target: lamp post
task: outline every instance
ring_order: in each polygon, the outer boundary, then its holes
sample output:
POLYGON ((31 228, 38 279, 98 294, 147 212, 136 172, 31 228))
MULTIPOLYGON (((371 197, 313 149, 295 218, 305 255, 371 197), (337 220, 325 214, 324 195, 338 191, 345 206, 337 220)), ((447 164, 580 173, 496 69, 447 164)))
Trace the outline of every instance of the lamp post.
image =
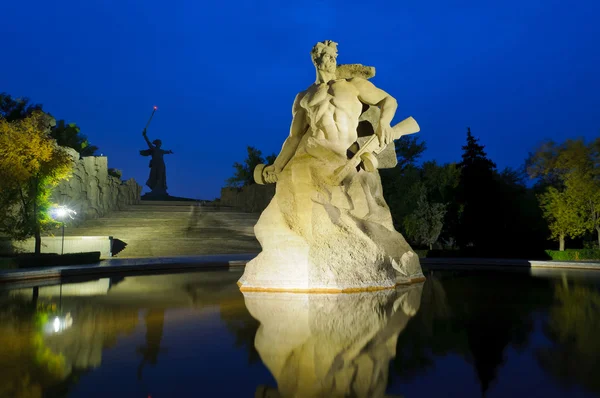
POLYGON ((77 213, 73 210, 72 210, 65 206, 59 206, 54 209, 53 214, 53 218, 58 219, 61 221, 62 227, 62 234, 61 251, 61 255, 65 254, 64 253, 64 237, 65 219, 68 217, 72 219, 73 219, 72 214, 76 214, 77 213))

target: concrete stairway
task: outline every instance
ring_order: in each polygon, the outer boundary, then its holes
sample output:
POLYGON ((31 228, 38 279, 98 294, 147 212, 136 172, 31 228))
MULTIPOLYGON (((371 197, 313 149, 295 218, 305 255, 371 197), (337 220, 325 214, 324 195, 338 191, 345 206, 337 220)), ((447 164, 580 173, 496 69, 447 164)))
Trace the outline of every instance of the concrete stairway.
POLYGON ((138 205, 133 205, 125 210, 113 213, 102 218, 84 221, 80 226, 65 227, 65 236, 112 236, 115 240, 113 246, 113 255, 117 257, 147 257, 189 255, 236 253, 259 253, 260 247, 254 236, 253 228, 260 214, 239 212, 228 208, 220 208, 209 205, 197 207, 193 212, 194 202, 158 201, 143 201, 138 205))

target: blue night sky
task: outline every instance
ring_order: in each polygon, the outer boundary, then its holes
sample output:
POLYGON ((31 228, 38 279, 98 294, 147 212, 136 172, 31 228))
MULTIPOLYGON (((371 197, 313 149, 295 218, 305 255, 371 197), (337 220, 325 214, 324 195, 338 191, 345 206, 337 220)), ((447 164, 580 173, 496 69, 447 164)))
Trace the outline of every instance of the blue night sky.
POLYGON ((57 118, 75 122, 109 160, 109 167, 122 168, 125 178, 133 177, 143 185, 148 175, 148 160, 137 153, 145 146, 141 133, 154 104, 159 107, 149 130, 149 138, 162 138, 164 148, 176 152, 166 158, 170 195, 207 199, 217 198, 225 180, 233 174, 232 163, 244 160, 248 144, 268 153, 277 152, 288 133, 294 96, 315 80, 309 53, 315 42, 329 39, 339 42, 338 63, 361 63, 377 67, 374 83, 397 98, 399 105, 395 122, 412 115, 421 125, 420 135, 428 147, 423 160, 459 161, 468 125, 500 168, 520 166, 529 152, 544 138, 563 139, 582 136, 589 140, 600 133, 600 0, 527 0, 479 1, 422 0, 373 2, 369 7, 365 1, 194 1, 188 0, 162 1, 36 0, 28 2, 4 1, 0 9, 3 58, 0 64, 0 91, 29 98, 57 118))

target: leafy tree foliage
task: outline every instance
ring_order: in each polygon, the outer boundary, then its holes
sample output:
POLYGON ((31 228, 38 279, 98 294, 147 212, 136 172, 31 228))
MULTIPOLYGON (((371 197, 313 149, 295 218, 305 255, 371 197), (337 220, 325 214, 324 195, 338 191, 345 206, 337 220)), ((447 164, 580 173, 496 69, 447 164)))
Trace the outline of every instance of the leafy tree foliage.
POLYGON ((588 176, 579 180, 575 184, 576 190, 581 190, 581 192, 576 195, 582 199, 586 220, 586 227, 588 231, 596 231, 598 247, 600 248, 600 182, 597 178, 593 179, 588 176))
POLYGON ((74 123, 67 124, 64 120, 59 120, 54 128, 53 126, 50 134, 57 141, 58 145, 72 148, 79 152, 81 156, 93 156, 98 149, 98 147, 90 144, 86 136, 80 133, 80 128, 74 123))
POLYGON ((582 235, 585 230, 582 209, 579 205, 577 198, 573 195, 571 189, 565 189, 561 191, 551 186, 544 193, 540 195, 540 204, 544 212, 544 216, 548 222, 552 238, 559 240, 560 248, 562 252, 565 248, 565 237, 569 236, 573 238, 582 235))
POLYGON ((122 170, 114 168, 109 168, 107 172, 108 172, 108 175, 116 178, 121 179, 122 177, 122 170))
POLYGON ((420 167, 415 163, 424 150, 426 145, 418 145, 415 139, 408 140, 402 139, 396 142, 399 165, 395 168, 380 171, 386 201, 390 207, 396 228, 406 236, 413 245, 425 245, 424 241, 415 235, 415 227, 426 229, 425 225, 434 225, 423 221, 418 223, 416 214, 424 215, 425 203, 436 208, 436 215, 441 213, 442 206, 445 211, 441 231, 438 240, 445 247, 462 246, 479 255, 522 257, 542 256, 549 233, 534 191, 526 187, 526 174, 523 169, 505 169, 497 172, 494 162, 488 158, 483 147, 468 130, 462 161, 458 163, 439 164, 434 161, 424 162, 420 167), (423 200, 423 186, 427 197, 423 200))
POLYGON ((431 249, 433 249, 433 244, 437 241, 443 226, 443 222, 446 211, 446 204, 438 203, 431 203, 427 197, 427 188, 421 183, 418 188, 419 192, 419 198, 416 205, 416 209, 407 217, 404 220, 404 225, 409 237, 419 244, 427 245, 431 249))
POLYGON ((450 163, 443 165, 439 165, 434 161, 429 161, 422 164, 422 173, 421 178, 428 190, 428 197, 431 202, 443 204, 445 212, 440 239, 447 246, 453 247, 456 241, 456 231, 458 223, 458 214, 459 207, 456 200, 456 193, 460 179, 460 169, 456 163, 450 163))
POLYGON ((426 149, 426 143, 420 140, 419 137, 411 136, 404 136, 394 142, 396 155, 398 162, 397 168, 398 167, 403 170, 410 165, 414 166, 423 153, 426 149))
POLYGON ((419 193, 415 187, 420 178, 420 171, 416 164, 418 158, 420 158, 426 147, 425 143, 419 143, 416 137, 404 136, 394 142, 396 155, 398 163, 393 169, 382 169, 380 173, 383 189, 384 197, 390 208, 394 221, 396 229, 403 231, 404 229, 403 221, 414 209, 419 193))
MULTIPOLYGON (((81 134, 80 129, 75 123, 67 124, 64 120, 60 120, 56 123, 52 122, 50 135, 57 141, 58 145, 72 148, 79 152, 81 156, 93 156, 98 149, 98 147, 91 145, 85 135, 81 134)), ((29 98, 13 98, 9 95, 5 93, 0 93, 0 117, 4 118, 7 122, 11 122, 23 119, 29 116, 35 111, 42 111, 42 105, 38 104, 31 104, 29 98)))
POLYGON ((468 129, 467 134, 467 143, 463 148, 462 160, 458 165, 460 172, 460 180, 456 192, 456 203, 449 206, 447 217, 450 235, 455 237, 460 248, 472 251, 474 255, 489 255, 497 257, 542 257, 547 235, 547 228, 542 219, 542 215, 533 193, 526 185, 526 174, 524 169, 506 169, 498 171, 494 162, 488 158, 484 148, 468 129))
POLYGON ((29 98, 13 98, 6 93, 0 93, 0 117, 9 122, 26 118, 28 116, 35 110, 42 111, 42 105, 38 104, 31 104, 29 98))
POLYGON ((266 161, 263 157, 261 151, 251 146, 247 146, 247 157, 243 163, 235 162, 233 166, 235 170, 234 176, 228 179, 226 182, 228 187, 236 187, 238 188, 251 185, 255 183, 254 181, 253 174, 255 167, 260 164, 271 164, 276 160, 276 155, 274 154, 267 156, 266 161))
MULTIPOLYGON (((431 242, 431 238, 423 241, 423 233, 437 223, 432 221, 436 218, 427 217, 428 221, 424 220, 418 221, 414 214, 415 212, 428 213, 432 211, 439 216, 443 207, 445 215, 446 210, 454 201, 455 190, 458 183, 459 171, 454 163, 440 165, 434 161, 424 162, 421 168, 415 165, 416 156, 406 162, 401 162, 393 169, 387 169, 381 170, 381 174, 384 196, 392 214, 396 228, 408 237, 414 244, 431 246, 436 242, 439 235, 431 242), (420 229, 420 233, 415 234, 415 228, 420 229), (425 192, 425 198, 422 197, 425 192)), ((447 240, 448 233, 444 234, 444 229, 446 225, 446 217, 442 216, 441 225, 442 236, 447 240)))
POLYGON ((566 236, 574 237, 582 235, 587 231, 596 231, 600 244, 600 139, 587 143, 582 139, 570 139, 561 144, 550 141, 543 142, 527 160, 527 170, 530 176, 537 179, 537 188, 543 192, 539 195, 540 204, 549 223, 553 238, 559 240, 561 249, 564 250, 564 240, 566 236))
POLYGON ((275 161, 277 157, 277 155, 273 153, 274 154, 268 155, 267 155, 265 159, 266 163, 266 164, 270 165, 274 164, 275 161))
POLYGON ((498 247, 506 254, 513 254, 514 256, 531 258, 543 255, 543 251, 546 247, 549 233, 547 224, 543 218, 543 214, 534 191, 526 186, 527 177, 524 168, 516 169, 506 168, 495 175, 496 199, 491 211, 495 213, 495 224, 490 226, 492 236, 495 232, 494 238, 498 247))
POLYGON ((390 209, 393 219, 395 228, 400 232, 404 232, 403 220, 414 210, 416 202, 418 198, 418 191, 415 186, 420 180, 420 169, 412 164, 402 169, 397 166, 392 169, 382 169, 380 173, 383 189, 383 195, 390 209))
POLYGON ((495 163, 488 159, 484 148, 472 134, 469 127, 467 134, 467 144, 462 147, 463 151, 462 160, 458 165, 460 172, 460 177, 457 192, 457 200, 459 207, 459 227, 456 232, 457 241, 460 247, 474 246, 480 248, 488 246, 490 238, 485 232, 494 221, 493 214, 490 210, 494 204, 495 190, 494 181, 495 163))
POLYGON ((0 230, 15 239, 24 239, 32 236, 36 238, 35 252, 40 254, 41 244, 41 231, 55 224, 48 214, 50 204, 49 200, 51 189, 70 174, 72 166, 72 159, 49 135, 48 127, 51 119, 48 115, 35 109, 28 117, 10 122, 0 118, 0 230))

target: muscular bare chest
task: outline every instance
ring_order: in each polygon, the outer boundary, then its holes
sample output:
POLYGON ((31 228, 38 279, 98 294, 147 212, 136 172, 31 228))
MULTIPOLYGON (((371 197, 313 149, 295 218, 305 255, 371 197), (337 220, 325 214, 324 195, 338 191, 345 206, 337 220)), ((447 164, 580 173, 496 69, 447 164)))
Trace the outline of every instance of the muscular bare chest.
POLYGON ((358 98, 358 90, 351 84, 344 80, 340 80, 311 86, 307 91, 300 104, 310 114, 321 113, 323 107, 331 107, 350 111, 354 108, 361 109, 361 104, 358 98))

